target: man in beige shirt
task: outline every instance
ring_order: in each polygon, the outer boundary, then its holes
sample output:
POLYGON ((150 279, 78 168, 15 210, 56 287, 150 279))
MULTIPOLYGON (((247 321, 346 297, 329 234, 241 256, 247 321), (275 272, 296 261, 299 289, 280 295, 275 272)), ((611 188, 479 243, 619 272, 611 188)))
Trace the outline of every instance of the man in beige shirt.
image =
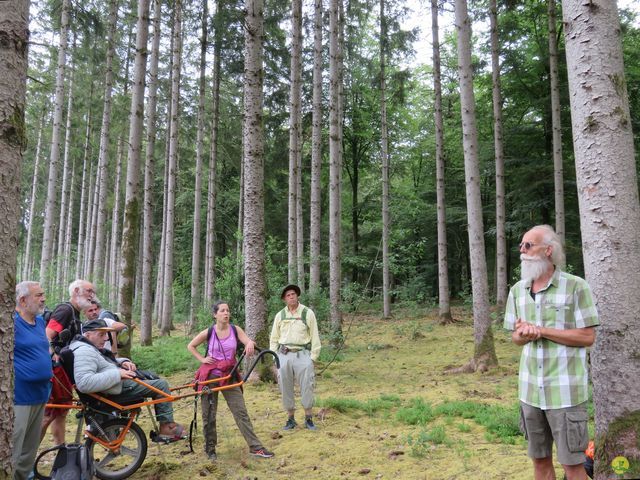
POLYGON ((298 298, 301 292, 297 285, 288 285, 282 290, 281 297, 286 305, 284 309, 277 313, 274 320, 270 338, 270 349, 278 352, 280 362, 279 375, 279 383, 283 400, 283 406, 289 415, 284 430, 294 429, 297 425, 295 420, 294 381, 298 381, 301 393, 301 402, 305 412, 305 427, 311 430, 316 430, 313 420, 313 412, 315 379, 314 362, 318 360, 321 346, 315 314, 311 309, 299 303, 298 298))

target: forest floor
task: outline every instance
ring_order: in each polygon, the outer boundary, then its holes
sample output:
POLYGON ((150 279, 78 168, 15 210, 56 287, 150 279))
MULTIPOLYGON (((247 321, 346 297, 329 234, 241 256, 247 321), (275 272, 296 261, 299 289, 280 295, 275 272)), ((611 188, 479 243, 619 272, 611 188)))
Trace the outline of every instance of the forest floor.
MULTIPOLYGON (((282 410, 277 385, 258 382, 245 384, 244 397, 257 434, 267 448, 275 452, 275 457, 268 459, 251 457, 224 401, 219 402, 217 460, 214 464, 205 457, 201 430, 194 438, 194 453, 189 453, 188 440, 160 447, 150 442, 146 460, 132 479, 160 480, 211 479, 448 479, 532 479, 532 465, 526 454, 526 441, 517 431, 517 374, 520 349, 511 343, 509 333, 495 327, 495 344, 499 365, 484 374, 446 374, 445 369, 466 363, 473 355, 473 327, 468 308, 455 308, 454 313, 457 323, 445 326, 437 325, 437 309, 397 311, 392 320, 381 320, 379 316, 346 315, 344 321, 345 345, 334 362, 318 363, 316 420, 317 432, 298 427, 292 431, 281 431, 287 417, 282 410)), ((193 400, 181 400, 175 404, 176 420, 188 426, 193 416, 193 400)), ((168 377, 172 385, 189 383, 193 370, 168 377)), ((147 433, 152 425, 144 413, 139 423, 147 433)), ((69 420, 68 438, 73 437, 73 426, 69 420)), ((302 424, 302 410, 297 411, 297 421, 302 424)), ((558 478, 562 478, 561 467, 556 463, 558 478)))

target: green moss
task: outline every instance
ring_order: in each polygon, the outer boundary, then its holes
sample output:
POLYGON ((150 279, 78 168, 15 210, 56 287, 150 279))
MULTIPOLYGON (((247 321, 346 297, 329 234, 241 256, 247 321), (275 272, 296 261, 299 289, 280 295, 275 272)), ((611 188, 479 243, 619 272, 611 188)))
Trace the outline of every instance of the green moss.
POLYGON ((596 437, 596 449, 595 453, 596 473, 611 473, 611 463, 614 458, 618 456, 625 456, 629 462, 629 470, 623 474, 622 478, 639 478, 640 476, 640 445, 640 410, 638 410, 620 417, 610 424, 606 433, 596 437), (635 435, 635 445, 631 445, 622 443, 621 439, 633 438, 635 435), (635 451, 635 458, 628 453, 635 451))
POLYGON ((11 114, 8 118, 8 125, 0 132, 2 136, 9 145, 22 148, 22 149, 26 148, 27 140, 26 127, 24 117, 24 112, 23 107, 15 106, 11 114))
POLYGON ((608 76, 610 77, 609 78, 616 92, 619 96, 622 96, 626 90, 626 83, 623 75, 616 74, 612 74, 608 76))

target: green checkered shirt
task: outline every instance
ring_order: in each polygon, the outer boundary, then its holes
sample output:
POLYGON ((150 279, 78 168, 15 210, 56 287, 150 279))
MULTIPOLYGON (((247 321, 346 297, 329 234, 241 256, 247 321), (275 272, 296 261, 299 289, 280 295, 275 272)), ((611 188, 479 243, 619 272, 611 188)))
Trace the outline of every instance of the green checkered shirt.
MULTIPOLYGON (((586 347, 571 347, 542 338, 536 341, 529 342, 523 346, 519 370, 519 399, 530 405, 543 409, 558 409, 577 405, 588 400, 588 381, 586 351, 586 347)), ((530 293, 531 281, 520 281, 511 288, 507 302, 504 320, 504 329, 515 330, 516 319, 521 319, 537 326, 561 329, 570 329, 590 327, 599 325, 598 317, 590 289, 586 281, 578 277, 556 269, 548 285, 532 298, 530 293)))

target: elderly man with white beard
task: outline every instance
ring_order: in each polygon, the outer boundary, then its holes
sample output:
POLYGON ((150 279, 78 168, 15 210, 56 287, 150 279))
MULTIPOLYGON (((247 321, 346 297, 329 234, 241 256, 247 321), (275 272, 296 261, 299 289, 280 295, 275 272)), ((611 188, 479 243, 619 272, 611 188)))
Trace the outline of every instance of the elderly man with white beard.
POLYGON ((584 279, 562 271, 565 259, 561 241, 553 229, 547 225, 534 226, 524 235, 520 244, 522 280, 515 284, 510 291, 505 311, 504 328, 512 331, 512 340, 516 345, 523 346, 519 370, 519 392, 521 419, 521 427, 528 441, 528 454, 533 462, 535 480, 555 479, 552 451, 553 441, 556 445, 558 460, 562 465, 568 480, 587 480, 587 475, 583 466, 588 439, 587 419, 588 383, 587 349, 595 340, 595 327, 599 325, 598 316, 589 286, 584 279))

